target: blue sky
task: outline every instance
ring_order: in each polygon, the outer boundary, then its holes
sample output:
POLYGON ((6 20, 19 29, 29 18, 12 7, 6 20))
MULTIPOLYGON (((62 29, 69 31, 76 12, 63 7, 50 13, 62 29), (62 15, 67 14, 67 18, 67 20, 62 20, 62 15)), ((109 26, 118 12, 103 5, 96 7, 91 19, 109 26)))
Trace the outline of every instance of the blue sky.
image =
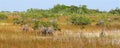
POLYGON ((101 10, 105 11, 103 10, 107 11, 111 9, 116 9, 114 8, 119 7, 120 9, 120 0, 0 0, 0 11, 25 11, 27 9, 32 8, 47 9, 51 8, 55 5, 58 4, 73 5, 79 6, 80 5, 86 5, 89 7, 87 8, 93 9, 97 9, 101 10))

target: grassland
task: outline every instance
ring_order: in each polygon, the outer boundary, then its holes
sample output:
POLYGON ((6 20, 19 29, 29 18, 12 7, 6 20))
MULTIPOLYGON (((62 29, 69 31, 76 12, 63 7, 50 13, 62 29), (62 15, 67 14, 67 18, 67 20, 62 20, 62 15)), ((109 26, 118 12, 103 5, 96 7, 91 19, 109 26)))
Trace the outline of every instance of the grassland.
MULTIPOLYGON (((13 16, 9 16, 7 20, 5 20, 1 21, 0 26, 0 48, 120 48, 120 35, 119 37, 120 33, 119 34, 120 30, 120 24, 119 20, 112 22, 111 27, 106 27, 106 31, 105 31, 108 35, 104 37, 99 37, 99 34, 101 32, 101 28, 103 27, 96 26, 94 23, 94 22, 90 25, 85 26, 85 28, 84 29, 80 29, 80 27, 76 25, 67 24, 67 23, 66 19, 70 17, 63 16, 59 17, 59 19, 63 19, 58 21, 59 27, 63 30, 60 32, 56 32, 54 36, 43 36, 39 33, 35 31, 31 30, 28 32, 26 32, 22 31, 22 27, 19 25, 14 25, 12 22, 12 20, 13 16), (81 33, 82 31, 83 33, 83 34, 81 33), (86 34, 89 33, 91 34, 86 34), (94 34, 97 33, 98 33, 98 34, 94 34), (95 37, 92 37, 93 36, 95 37)), ((45 19, 48 20, 48 19, 49 18, 45 19)), ((113 18, 115 17, 110 17, 113 18)), ((91 18, 93 18, 92 16, 91 18)), ((45 20, 44 18, 43 20, 45 20)))

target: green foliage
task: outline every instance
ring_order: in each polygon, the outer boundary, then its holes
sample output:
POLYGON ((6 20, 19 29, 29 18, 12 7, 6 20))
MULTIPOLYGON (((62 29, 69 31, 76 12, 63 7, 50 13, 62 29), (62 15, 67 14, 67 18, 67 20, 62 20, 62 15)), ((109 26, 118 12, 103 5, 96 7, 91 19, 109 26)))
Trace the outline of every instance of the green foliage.
POLYGON ((31 21, 27 19, 18 18, 14 18, 13 21, 14 24, 22 25, 27 24, 29 24, 31 21))
POLYGON ((68 7, 70 8, 67 9, 67 12, 73 13, 77 13, 77 12, 79 8, 79 7, 72 5, 68 7))
POLYGON ((59 28, 57 22, 52 22, 51 24, 55 30, 58 30, 59 28))
POLYGON ((109 13, 116 14, 120 14, 120 8, 115 8, 117 9, 113 9, 109 11, 109 13))
POLYGON ((33 29, 35 30, 39 28, 39 21, 34 21, 34 24, 33 29))
POLYGON ((37 9, 30 8, 32 9, 28 9, 25 13, 21 14, 21 16, 23 19, 30 18, 38 18, 39 19, 43 17, 49 17, 50 16, 47 10, 37 9))
POLYGON ((89 14, 93 13, 91 14, 95 13, 99 13, 101 12, 97 9, 88 9, 86 5, 75 6, 73 5, 69 6, 57 4, 58 5, 56 5, 51 9, 50 10, 51 12, 56 13, 69 14, 67 13, 72 14, 70 13, 74 14, 72 13, 81 14, 89 14))
POLYGON ((22 14, 21 15, 22 19, 31 18, 41 18, 42 15, 37 13, 24 13, 22 14))
POLYGON ((53 13, 57 13, 61 11, 65 11, 68 7, 69 9, 69 6, 57 4, 58 5, 56 5, 51 9, 49 10, 52 11, 53 13))
POLYGON ((35 30, 39 28, 40 27, 50 27, 50 26, 54 28, 55 29, 59 29, 58 26, 59 25, 55 22, 53 23, 46 21, 47 22, 43 21, 35 21, 34 24, 33 29, 35 29, 35 30))
POLYGON ((14 24, 20 24, 20 19, 16 18, 13 19, 14 24))
POLYGON ((42 26, 47 27, 51 25, 50 22, 45 22, 41 21, 40 24, 42 26))
POLYGON ((70 19, 72 24, 79 25, 87 25, 91 23, 91 22, 90 18, 83 16, 72 16, 71 19, 70 19))
POLYGON ((40 27, 47 27, 51 26, 51 23, 49 22, 39 21, 35 21, 34 24, 33 29, 35 30, 39 28, 40 27))
POLYGON ((87 14, 90 12, 88 11, 90 10, 88 10, 86 5, 81 5, 79 8, 79 13, 84 14, 88 13, 87 14))
POLYGON ((113 19, 111 18, 108 17, 110 16, 103 14, 100 15, 102 16, 98 16, 98 20, 96 25, 98 25, 102 27, 105 27, 108 28, 106 27, 110 28, 113 21, 113 19))
POLYGON ((6 14, 0 13, 0 20, 3 20, 8 18, 6 14))
POLYGON ((39 28, 40 27, 46 27, 53 26, 54 22, 53 25, 51 22, 45 21, 35 20, 34 23, 33 29, 35 29, 35 30, 39 28))

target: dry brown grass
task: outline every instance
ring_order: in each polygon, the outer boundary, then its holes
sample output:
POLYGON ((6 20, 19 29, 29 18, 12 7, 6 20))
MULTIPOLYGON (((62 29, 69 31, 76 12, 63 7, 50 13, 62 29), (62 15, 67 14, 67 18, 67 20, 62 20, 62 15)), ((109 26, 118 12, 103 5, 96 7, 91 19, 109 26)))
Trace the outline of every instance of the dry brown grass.
POLYGON ((115 38, 106 37, 102 38, 96 38, 98 37, 94 38, 88 38, 82 37, 78 38, 70 37, 61 37, 57 38, 57 37, 48 36, 44 37, 46 36, 41 36, 37 34, 30 32, 32 33, 28 32, 30 33, 20 32, 0 32, 0 48, 119 48, 120 47, 119 44, 111 42, 113 41, 111 40, 115 38))
POLYGON ((18 28, 15 27, 21 27, 19 26, 10 25, 6 26, 8 25, 4 26, 2 26, 4 25, 0 26, 0 48, 118 48, 120 47, 118 43, 112 43, 116 41, 111 41, 116 38, 108 37, 101 38, 97 37, 93 38, 79 37, 75 37, 69 36, 65 35, 67 36, 62 36, 63 34, 60 36, 42 36, 39 34, 35 32, 24 32, 20 30, 22 29, 20 28, 17 29, 21 31, 16 32, 15 30, 18 28))
MULTIPOLYGON (((81 27, 69 24, 66 23, 67 22, 67 20, 66 22, 67 17, 64 17, 64 16, 59 18, 59 26, 62 30, 62 32, 59 33, 62 33, 58 36, 43 36, 39 34, 36 32, 32 31, 28 32, 24 32, 22 31, 22 27, 18 25, 14 25, 10 22, 12 22, 12 18, 14 18, 10 16, 8 20, 5 20, 0 23, 6 22, 7 22, 8 25, 2 25, 0 24, 0 48, 120 48, 119 44, 120 44, 119 38, 107 37, 100 38, 100 37, 87 38, 85 37, 74 37, 71 35, 72 36, 65 35, 67 36, 62 36, 64 31, 65 32, 67 30, 71 30, 75 32, 80 31, 82 30, 80 28, 81 27), (64 23, 66 24, 61 24, 62 22, 63 23, 64 23), (62 18, 62 20, 60 19, 62 18), (115 39, 117 40, 114 40, 115 39)), ((85 26, 85 30, 84 28, 82 31, 87 32, 93 32, 100 31, 101 27, 93 25, 89 25, 85 26)), ((120 29, 120 26, 119 21, 115 21, 117 22, 115 23, 116 22, 112 23, 114 25, 109 29, 105 29, 107 30, 116 29, 120 29)), ((43 20, 48 20, 45 18, 43 18, 43 20)))

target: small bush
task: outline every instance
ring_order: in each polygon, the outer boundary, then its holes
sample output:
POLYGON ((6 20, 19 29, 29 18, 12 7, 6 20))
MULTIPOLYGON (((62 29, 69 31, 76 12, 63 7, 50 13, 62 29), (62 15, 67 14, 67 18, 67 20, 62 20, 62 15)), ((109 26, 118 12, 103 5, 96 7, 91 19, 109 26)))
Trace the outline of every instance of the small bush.
POLYGON ((18 18, 14 18, 13 21, 14 24, 20 24, 20 20, 18 18))
POLYGON ((2 20, 7 19, 7 15, 6 15, 2 13, 0 13, 0 20, 2 20))
POLYGON ((42 22, 41 20, 40 24, 41 26, 48 27, 51 25, 50 22, 42 22))
POLYGON ((72 16, 71 19, 70 19, 72 24, 77 25, 87 25, 91 23, 91 22, 90 18, 83 16, 72 16))
POLYGON ((39 21, 34 21, 34 24, 33 29, 35 30, 39 28, 39 21))

